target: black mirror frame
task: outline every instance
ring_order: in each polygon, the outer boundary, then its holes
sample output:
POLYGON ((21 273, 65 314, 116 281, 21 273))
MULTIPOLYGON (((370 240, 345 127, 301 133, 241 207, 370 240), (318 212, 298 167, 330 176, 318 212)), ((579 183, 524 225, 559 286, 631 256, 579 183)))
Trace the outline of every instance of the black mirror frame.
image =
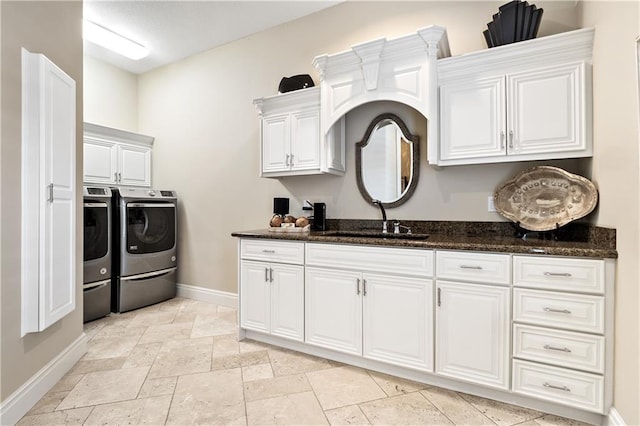
POLYGON ((386 208, 396 207, 401 205, 407 201, 413 194, 417 186, 420 168, 419 147, 420 137, 412 134, 402 119, 396 115, 391 113, 385 113, 374 118, 368 127, 362 140, 356 143, 356 168, 357 186, 362 196, 371 204, 374 199, 369 193, 365 187, 362 174, 362 150, 367 146, 370 136, 380 121, 387 120, 391 120, 395 122, 401 130, 405 138, 412 143, 412 178, 409 186, 404 194, 397 200, 388 203, 382 202, 382 205, 386 208))

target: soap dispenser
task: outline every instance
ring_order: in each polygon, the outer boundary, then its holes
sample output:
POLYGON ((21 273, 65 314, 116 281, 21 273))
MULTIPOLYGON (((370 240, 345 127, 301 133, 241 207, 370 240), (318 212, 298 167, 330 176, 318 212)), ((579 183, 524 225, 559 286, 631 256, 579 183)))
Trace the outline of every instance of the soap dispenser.
POLYGON ((314 203, 314 209, 313 207, 314 212, 312 226, 311 224, 311 229, 315 231, 323 231, 327 230, 326 219, 326 203, 314 203))

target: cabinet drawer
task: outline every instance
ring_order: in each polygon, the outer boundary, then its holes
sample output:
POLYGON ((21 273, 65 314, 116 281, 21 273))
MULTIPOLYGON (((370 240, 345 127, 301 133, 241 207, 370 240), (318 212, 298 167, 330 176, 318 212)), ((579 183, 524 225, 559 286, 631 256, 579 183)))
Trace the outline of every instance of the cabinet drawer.
POLYGON ((510 255, 482 253, 474 253, 451 251, 437 251, 436 256, 436 276, 440 279, 445 279, 469 281, 507 285, 510 283, 510 255))
POLYGON ((433 250, 405 249, 381 247, 372 247, 326 244, 311 244, 306 245, 306 265, 361 270, 375 272, 384 272, 396 274, 432 277, 433 273, 433 250))
POLYGON ((604 261, 591 259, 550 258, 544 257, 520 256, 514 256, 514 285, 518 286, 545 289, 560 290, 602 294, 604 290, 604 261))
POLYGON ((584 373, 557 367, 546 366, 528 362, 515 360, 513 364, 513 392, 522 394, 558 403, 566 404, 581 409, 603 413, 603 387, 604 381, 603 376, 588 373, 584 373))
POLYGON ((600 296, 594 296, 514 288, 514 321, 579 331, 583 331, 602 334, 604 330, 604 298, 600 296))
POLYGON ((298 242, 286 242, 270 240, 241 239, 241 258, 245 259, 266 261, 301 265, 304 264, 304 243, 298 242))
POLYGON ((597 373, 604 373, 604 338, 600 336, 541 328, 514 324, 514 338, 513 353, 514 357, 551 364, 559 366, 579 369, 597 373))

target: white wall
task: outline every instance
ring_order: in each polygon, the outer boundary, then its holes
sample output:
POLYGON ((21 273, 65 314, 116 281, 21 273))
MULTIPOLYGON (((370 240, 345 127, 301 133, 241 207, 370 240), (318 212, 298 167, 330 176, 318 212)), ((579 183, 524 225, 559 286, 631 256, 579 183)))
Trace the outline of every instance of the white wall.
POLYGON ((593 99, 594 103, 594 135, 593 180, 599 188, 600 204, 596 224, 617 229, 617 245, 618 253, 615 310, 616 343, 615 348, 615 405, 629 425, 640 424, 640 371, 639 308, 640 304, 639 233, 640 218, 638 210, 639 196, 638 97, 636 58, 636 39, 639 27, 638 12, 640 7, 638 2, 587 2, 582 5, 582 21, 584 26, 595 26, 593 99))
POLYGON ((129 131, 136 132, 138 125, 138 88, 137 75, 118 68, 89 56, 83 56, 83 71, 85 76, 84 85, 84 118, 86 122, 129 131))

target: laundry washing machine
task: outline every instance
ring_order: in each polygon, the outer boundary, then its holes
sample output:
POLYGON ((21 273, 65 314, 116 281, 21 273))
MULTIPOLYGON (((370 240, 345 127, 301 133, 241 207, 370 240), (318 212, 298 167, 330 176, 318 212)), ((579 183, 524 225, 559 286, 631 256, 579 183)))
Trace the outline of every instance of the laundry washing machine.
POLYGON ((105 316, 111 313, 112 246, 112 193, 109 187, 92 187, 84 186, 83 191, 84 204, 83 211, 84 232, 83 267, 83 321, 88 322, 105 316))
POLYGON ((112 311, 117 312, 124 312, 157 303, 175 297, 176 287, 177 252, 176 248, 177 226, 177 197, 175 191, 138 188, 114 188, 114 205, 117 212, 114 216, 115 231, 114 236, 114 246, 118 252, 114 264, 114 278, 112 282, 112 311))

